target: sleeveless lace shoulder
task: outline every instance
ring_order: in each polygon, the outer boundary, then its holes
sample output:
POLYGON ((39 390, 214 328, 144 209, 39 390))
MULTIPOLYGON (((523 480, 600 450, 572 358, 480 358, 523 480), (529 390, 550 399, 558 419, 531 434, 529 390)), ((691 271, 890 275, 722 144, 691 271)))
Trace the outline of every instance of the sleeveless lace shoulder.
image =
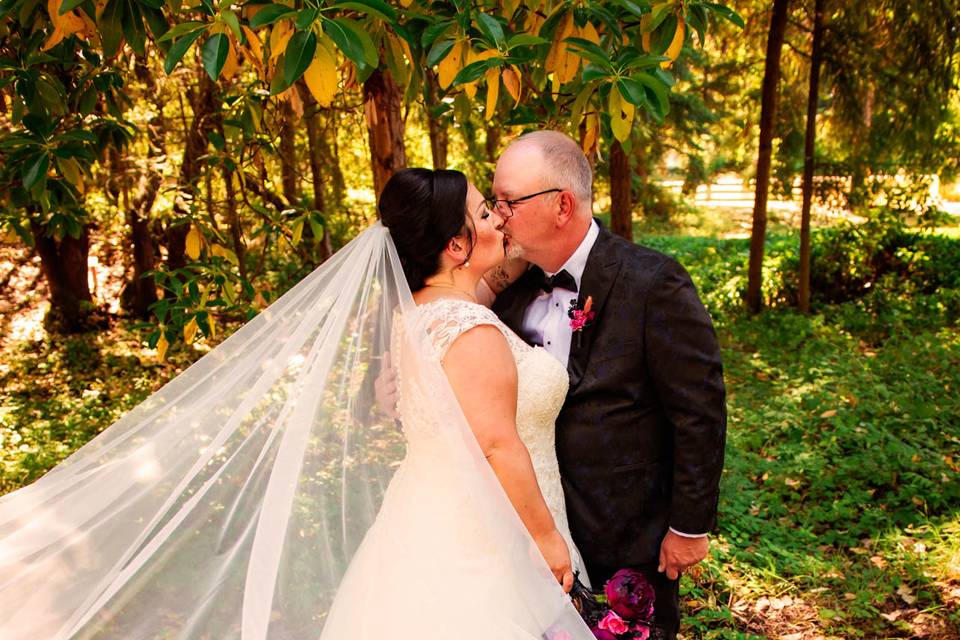
POLYGON ((478 304, 462 300, 443 298, 422 305, 418 308, 423 326, 431 340, 438 357, 442 359, 455 340, 465 332, 478 326, 491 325, 499 329, 506 339, 512 351, 522 351, 526 345, 488 308, 478 304))

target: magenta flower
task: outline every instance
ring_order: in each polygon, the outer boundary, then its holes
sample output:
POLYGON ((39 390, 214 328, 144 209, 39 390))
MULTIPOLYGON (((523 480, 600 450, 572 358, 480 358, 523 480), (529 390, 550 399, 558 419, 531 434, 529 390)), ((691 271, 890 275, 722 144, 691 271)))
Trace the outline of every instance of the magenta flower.
POLYGON ((605 592, 610 608, 623 618, 630 620, 642 620, 647 621, 652 617, 655 598, 654 590, 642 573, 629 569, 621 569, 605 584, 605 592))
POLYGON ((625 633, 629 630, 629 624, 625 621, 614 611, 609 611, 604 618, 600 621, 598 625, 600 629, 609 631, 617 635, 625 633))
POLYGON ((597 640, 618 640, 616 635, 606 630, 602 629, 598 627, 593 627, 591 630, 597 640))
POLYGON ((648 640, 651 633, 650 628, 642 625, 637 625, 632 629, 633 635, 631 636, 631 640, 648 640))

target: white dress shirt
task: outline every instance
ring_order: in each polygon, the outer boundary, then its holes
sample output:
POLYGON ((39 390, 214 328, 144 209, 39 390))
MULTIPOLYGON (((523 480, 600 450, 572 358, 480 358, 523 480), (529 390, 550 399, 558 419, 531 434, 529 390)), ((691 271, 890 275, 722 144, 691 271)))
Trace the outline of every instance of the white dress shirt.
MULTIPOLYGON (((571 302, 576 303, 579 293, 556 287, 550 293, 542 292, 530 303, 525 312, 522 321, 523 332, 532 342, 542 344, 544 349, 559 360, 562 364, 567 365, 572 338, 572 331, 568 314, 571 302)), ((591 221, 590 226, 579 246, 557 272, 565 269, 574 279, 579 290, 588 256, 599 234, 599 228, 596 221, 591 221)), ((556 272, 545 275, 553 276, 556 272)))

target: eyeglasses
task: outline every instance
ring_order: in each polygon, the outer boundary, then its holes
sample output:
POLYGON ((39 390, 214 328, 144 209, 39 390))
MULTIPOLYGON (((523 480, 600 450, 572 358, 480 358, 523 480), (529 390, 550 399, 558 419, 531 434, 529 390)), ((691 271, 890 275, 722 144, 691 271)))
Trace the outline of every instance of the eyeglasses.
POLYGON ((553 188, 514 199, 503 199, 487 198, 485 201, 487 207, 496 212, 504 218, 511 218, 515 213, 514 206, 530 200, 538 196, 551 193, 564 191, 558 188, 553 188))

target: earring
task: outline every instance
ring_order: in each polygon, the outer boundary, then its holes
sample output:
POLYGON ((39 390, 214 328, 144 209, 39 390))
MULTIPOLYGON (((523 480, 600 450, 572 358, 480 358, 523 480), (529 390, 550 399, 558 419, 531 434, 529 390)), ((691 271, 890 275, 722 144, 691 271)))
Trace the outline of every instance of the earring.
POLYGON ((470 265, 469 260, 468 260, 464 262, 462 266, 465 268, 468 268, 470 265))

